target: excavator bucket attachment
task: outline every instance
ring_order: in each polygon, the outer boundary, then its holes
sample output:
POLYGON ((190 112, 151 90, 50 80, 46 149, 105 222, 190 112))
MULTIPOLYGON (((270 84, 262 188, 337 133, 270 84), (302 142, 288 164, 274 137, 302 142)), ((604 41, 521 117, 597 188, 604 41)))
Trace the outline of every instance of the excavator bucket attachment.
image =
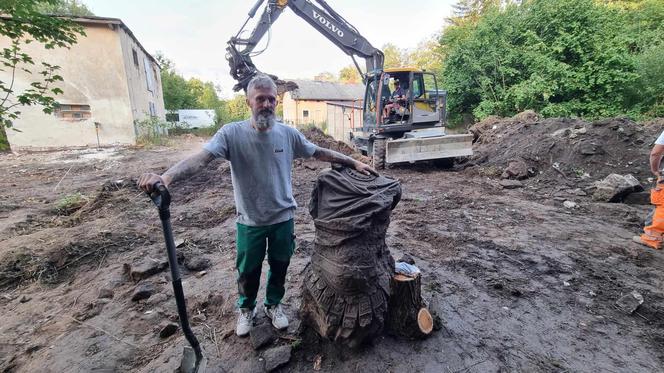
POLYGON ((387 141, 385 159, 387 163, 393 163, 410 162, 469 156, 473 154, 472 148, 473 134, 445 134, 442 128, 434 128, 425 130, 415 130, 408 133, 404 138, 387 141))

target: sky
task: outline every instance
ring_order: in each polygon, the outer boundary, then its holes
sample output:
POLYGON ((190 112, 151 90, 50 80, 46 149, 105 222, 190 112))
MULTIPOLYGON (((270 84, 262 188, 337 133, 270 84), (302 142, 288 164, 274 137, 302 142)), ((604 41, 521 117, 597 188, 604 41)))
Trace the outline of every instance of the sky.
MULTIPOLYGON (((85 4, 98 16, 120 18, 132 31, 147 51, 153 54, 158 51, 174 62, 177 71, 187 78, 195 77, 205 81, 211 81, 221 87, 221 96, 227 98, 233 95, 232 88, 234 82, 230 75, 225 50, 227 41, 239 31, 255 1, 243 0, 83 0, 85 4)), ((334 10, 356 27, 373 46, 379 48, 390 42, 401 48, 413 49, 420 42, 432 36, 443 27, 446 17, 450 16, 455 0, 365 0, 327 0, 334 10)), ((340 69, 353 63, 350 58, 312 27, 287 8, 273 25, 269 44, 264 53, 252 59, 259 70, 276 75, 283 79, 310 79, 321 72, 327 71, 337 75, 340 69)), ((255 50, 264 49, 268 38, 267 34, 255 50)), ((251 31, 254 24, 251 20, 246 29, 251 31)), ((259 19, 262 7, 254 18, 259 19)))

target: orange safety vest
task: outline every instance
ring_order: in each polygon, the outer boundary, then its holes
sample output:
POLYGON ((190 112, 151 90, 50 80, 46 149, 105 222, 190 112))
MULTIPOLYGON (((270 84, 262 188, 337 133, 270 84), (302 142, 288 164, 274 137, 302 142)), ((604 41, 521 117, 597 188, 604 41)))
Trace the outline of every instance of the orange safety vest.
POLYGON ((651 204, 656 205, 653 217, 652 224, 645 227, 644 229, 644 233, 640 236, 642 243, 655 249, 662 249, 664 241, 664 188, 658 183, 656 188, 651 189, 651 204))

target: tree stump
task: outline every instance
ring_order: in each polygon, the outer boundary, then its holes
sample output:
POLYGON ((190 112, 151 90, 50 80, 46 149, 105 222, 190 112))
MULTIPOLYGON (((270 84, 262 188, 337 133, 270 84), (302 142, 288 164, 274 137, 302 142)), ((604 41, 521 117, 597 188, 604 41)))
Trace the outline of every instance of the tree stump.
POLYGON ((384 177, 367 176, 349 168, 335 168, 321 173, 312 194, 310 213, 314 219, 316 234, 311 262, 305 269, 301 313, 304 323, 316 330, 318 334, 338 344, 355 347, 381 333, 384 327, 390 290, 390 280, 394 272, 394 262, 384 240, 389 223, 390 212, 400 200, 401 188, 397 181, 384 177))
POLYGON ((391 293, 388 308, 388 318, 387 325, 390 333, 396 335, 408 338, 423 338, 429 335, 433 329, 433 318, 428 310, 424 301, 421 296, 421 276, 411 277, 398 274, 393 276, 391 283, 391 293))

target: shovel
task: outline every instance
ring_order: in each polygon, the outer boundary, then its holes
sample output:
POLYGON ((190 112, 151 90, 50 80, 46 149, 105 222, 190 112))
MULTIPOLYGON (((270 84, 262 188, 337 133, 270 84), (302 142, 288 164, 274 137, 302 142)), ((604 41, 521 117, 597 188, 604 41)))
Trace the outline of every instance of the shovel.
POLYGON ((179 373, 205 373, 207 363, 207 359, 203 356, 200 344, 190 328, 187 312, 185 299, 176 254, 176 249, 173 237, 170 221, 170 206, 171 198, 170 194, 165 186, 159 182, 153 185, 153 191, 150 195, 150 197, 159 210, 159 215, 162 225, 166 246, 169 265, 171 273, 173 287, 180 323, 185 336, 190 345, 184 347, 183 355, 179 369, 179 373))

